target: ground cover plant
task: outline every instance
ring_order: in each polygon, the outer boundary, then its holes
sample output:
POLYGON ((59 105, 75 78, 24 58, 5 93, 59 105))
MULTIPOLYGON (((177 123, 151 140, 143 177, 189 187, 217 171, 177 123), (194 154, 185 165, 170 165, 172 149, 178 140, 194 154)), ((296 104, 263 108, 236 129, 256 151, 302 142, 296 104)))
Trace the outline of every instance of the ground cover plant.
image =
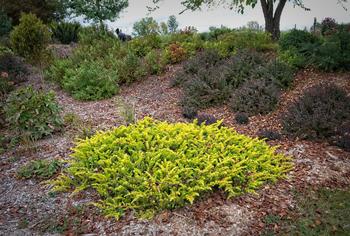
POLYGON ((20 178, 27 179, 32 178, 45 179, 49 179, 59 171, 61 167, 61 163, 59 161, 55 160, 51 161, 43 160, 34 160, 36 161, 32 161, 25 165, 20 168, 17 172, 17 176, 20 178))
POLYGON ((209 125, 193 123, 177 123, 173 124, 157 121, 150 118, 146 118, 133 125, 123 126, 107 132, 101 132, 90 138, 77 143, 69 167, 53 182, 55 186, 54 190, 68 190, 73 188, 75 193, 92 187, 99 193, 101 200, 95 203, 106 215, 118 218, 124 215, 126 211, 131 210, 135 211, 139 217, 152 217, 155 213, 167 209, 172 209, 192 203, 205 193, 211 192, 218 188, 226 192, 228 197, 238 196, 246 192, 253 192, 263 184, 269 182, 274 182, 283 177, 292 167, 290 159, 283 155, 275 153, 276 148, 271 148, 263 141, 242 135, 229 128, 221 127, 220 122, 209 125))

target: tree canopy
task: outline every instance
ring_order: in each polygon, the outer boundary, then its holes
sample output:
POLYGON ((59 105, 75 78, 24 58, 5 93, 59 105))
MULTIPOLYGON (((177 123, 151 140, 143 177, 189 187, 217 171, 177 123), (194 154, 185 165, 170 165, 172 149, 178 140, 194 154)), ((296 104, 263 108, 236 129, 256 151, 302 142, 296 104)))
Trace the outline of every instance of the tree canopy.
POLYGON ((46 23, 55 20, 61 19, 65 16, 66 10, 62 0, 51 0, 47 1, 39 0, 0 0, 0 7, 2 11, 6 13, 7 16, 11 18, 14 25, 17 25, 21 16, 21 13, 32 13, 39 17, 42 21, 46 23))
POLYGON ((114 20, 119 17, 121 11, 128 7, 128 0, 93 0, 95 1, 87 0, 62 0, 66 2, 65 3, 66 7, 70 9, 72 13, 78 16, 84 16, 86 20, 91 20, 95 22, 99 22, 101 24, 106 20, 114 20))
POLYGON ((158 22, 152 17, 146 17, 135 23, 133 26, 134 33, 132 33, 136 36, 144 36, 154 34, 158 34, 160 30, 160 28, 158 22))

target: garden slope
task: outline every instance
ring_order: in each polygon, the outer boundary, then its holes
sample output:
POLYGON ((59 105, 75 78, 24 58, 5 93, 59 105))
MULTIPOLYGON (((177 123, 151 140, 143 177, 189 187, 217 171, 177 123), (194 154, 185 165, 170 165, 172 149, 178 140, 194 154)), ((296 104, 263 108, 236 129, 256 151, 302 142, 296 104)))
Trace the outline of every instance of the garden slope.
MULTIPOLYGON (((66 195, 61 195, 51 198, 47 196, 48 188, 33 180, 24 181, 16 179, 15 172, 22 165, 33 159, 68 158, 73 139, 65 134, 59 134, 36 143, 37 148, 30 153, 23 153, 13 162, 14 153, 6 153, 0 157, 1 178, 0 183, 0 216, 0 232, 5 235, 18 234, 32 234, 42 235, 41 230, 47 231, 51 227, 57 228, 62 227, 65 219, 74 220, 85 227, 78 227, 85 233, 95 233, 99 235, 115 233, 122 235, 128 235, 132 233, 147 235, 154 233, 161 235, 177 234, 182 236, 187 234, 200 235, 207 233, 227 235, 256 234, 264 227, 262 220, 265 215, 270 213, 285 214, 288 209, 295 207, 291 192, 294 187, 309 185, 324 185, 332 187, 342 187, 350 185, 350 154, 323 143, 288 140, 285 136, 282 140, 269 142, 274 145, 281 145, 280 151, 287 152, 295 157, 295 171, 290 174, 291 179, 274 186, 267 186, 256 196, 245 196, 229 201, 224 200, 223 195, 219 192, 192 206, 183 208, 173 212, 164 212, 151 221, 138 221, 131 215, 118 222, 103 219, 94 208, 88 208, 82 213, 78 211, 75 206, 94 200, 94 192, 84 199, 78 197, 71 199, 66 195), (19 224, 26 229, 18 229, 19 224)), ((119 96, 127 100, 135 102, 137 118, 141 118, 148 115, 160 120, 175 121, 184 121, 181 115, 181 108, 177 105, 181 95, 181 90, 168 87, 172 73, 179 67, 170 68, 170 73, 160 77, 152 77, 133 84, 129 87, 123 87, 119 96)), ((350 74, 322 74, 306 71, 298 74, 292 89, 284 93, 277 111, 269 115, 252 117, 250 123, 246 126, 237 125, 234 121, 234 115, 225 107, 210 108, 206 111, 220 119, 224 119, 225 124, 235 128, 241 133, 254 136, 260 128, 280 129, 277 117, 291 101, 297 98, 306 88, 323 81, 331 80, 340 86, 346 88, 350 93, 350 74)), ((87 123, 90 119, 94 127, 104 129, 121 124, 122 120, 119 116, 113 99, 96 102, 79 102, 75 101, 65 93, 44 82, 38 83, 40 79, 40 73, 33 73, 30 83, 37 87, 56 90, 58 102, 63 106, 65 113, 72 112, 78 114, 87 123)), ((69 225, 68 232, 74 232, 74 225, 69 225)))

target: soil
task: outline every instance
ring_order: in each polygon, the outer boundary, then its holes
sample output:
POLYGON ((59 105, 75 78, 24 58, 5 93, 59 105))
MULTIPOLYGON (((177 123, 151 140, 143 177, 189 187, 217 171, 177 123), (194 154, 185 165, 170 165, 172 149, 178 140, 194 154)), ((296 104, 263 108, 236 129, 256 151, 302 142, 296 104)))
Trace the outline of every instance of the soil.
MULTIPOLYGON (((53 235, 57 234, 74 235, 241 235, 259 235, 265 227, 263 219, 266 215, 273 214, 283 216, 296 207, 292 191, 309 187, 317 188, 321 186, 343 188, 350 186, 350 153, 323 142, 313 142, 294 139, 284 136, 279 140, 269 141, 270 145, 279 145, 278 151, 293 156, 295 167, 289 174, 287 179, 281 181, 274 185, 266 185, 254 195, 248 194, 229 200, 220 191, 203 197, 193 205, 172 211, 165 211, 149 221, 139 220, 130 213, 118 221, 104 218, 96 208, 88 204, 96 199, 96 192, 87 192, 73 196, 66 194, 53 195, 49 193, 51 186, 34 179, 24 180, 16 178, 17 169, 31 160, 42 159, 68 159, 74 144, 74 135, 69 135, 69 131, 62 132, 32 144, 29 148, 23 145, 0 155, 0 235, 53 235)), ((181 64, 169 68, 164 75, 150 77, 121 88, 119 95, 107 100, 91 102, 78 102, 57 87, 42 78, 42 74, 35 69, 24 86, 30 85, 47 91, 55 90, 58 102, 63 108, 63 114, 73 113, 79 116, 85 124, 89 124, 95 130, 103 130, 124 124, 123 120, 118 111, 117 98, 134 104, 137 120, 147 116, 171 122, 189 122, 183 117, 179 103, 182 94, 181 89, 170 86, 171 78, 177 70, 181 69, 181 64)), ((292 101, 298 98, 306 88, 319 83, 333 82, 350 92, 350 74, 338 73, 320 73, 307 69, 298 73, 291 89, 283 93, 277 110, 269 115, 251 117, 248 125, 240 125, 235 122, 234 114, 224 105, 200 111, 213 115, 218 119, 223 119, 225 125, 232 127, 240 133, 255 137, 261 128, 279 131, 281 127, 279 117, 292 101)))

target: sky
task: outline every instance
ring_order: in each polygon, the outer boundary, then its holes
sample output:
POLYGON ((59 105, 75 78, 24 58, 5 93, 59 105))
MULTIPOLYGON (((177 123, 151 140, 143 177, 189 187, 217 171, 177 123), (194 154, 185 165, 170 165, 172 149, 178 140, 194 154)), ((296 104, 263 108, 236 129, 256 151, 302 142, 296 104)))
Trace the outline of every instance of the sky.
MULTIPOLYGON (((219 7, 212 9, 205 9, 193 12, 187 11, 181 15, 177 14, 184 8, 181 5, 181 0, 163 0, 158 10, 149 14, 146 6, 152 6, 151 0, 129 0, 129 7, 120 14, 120 17, 113 22, 106 22, 110 28, 115 29, 119 27, 126 33, 132 33, 132 27, 134 23, 144 17, 150 16, 154 18, 159 22, 166 21, 170 15, 175 15, 179 23, 179 28, 183 28, 186 26, 195 26, 200 32, 207 31, 210 26, 214 26, 219 27, 223 25, 231 28, 243 26, 250 21, 257 21, 260 25, 264 25, 264 20, 260 4, 256 5, 255 9, 247 8, 243 15, 223 7, 219 7)), ((349 10, 345 11, 341 5, 337 4, 337 0, 304 0, 306 7, 311 8, 311 11, 305 11, 298 7, 293 7, 293 4, 287 3, 282 15, 281 24, 281 29, 285 30, 296 27, 303 30, 306 25, 309 28, 313 23, 314 16, 320 21, 326 17, 330 17, 335 18, 337 22, 350 22, 350 2, 346 3, 345 6, 349 10)))

